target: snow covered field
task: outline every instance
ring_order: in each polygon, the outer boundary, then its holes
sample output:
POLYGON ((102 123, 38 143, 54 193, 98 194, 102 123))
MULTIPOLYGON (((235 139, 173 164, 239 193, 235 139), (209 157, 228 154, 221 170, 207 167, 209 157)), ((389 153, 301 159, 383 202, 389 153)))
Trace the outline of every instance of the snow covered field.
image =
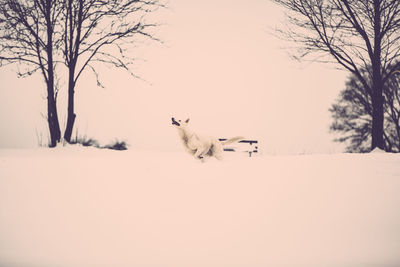
POLYGON ((318 155, 245 157, 230 153, 223 162, 212 160, 202 165, 184 153, 97 150, 68 147, 67 148, 28 150, 0 150, 0 267, 222 267, 400 267, 400 154, 387 154, 383 153, 318 155))

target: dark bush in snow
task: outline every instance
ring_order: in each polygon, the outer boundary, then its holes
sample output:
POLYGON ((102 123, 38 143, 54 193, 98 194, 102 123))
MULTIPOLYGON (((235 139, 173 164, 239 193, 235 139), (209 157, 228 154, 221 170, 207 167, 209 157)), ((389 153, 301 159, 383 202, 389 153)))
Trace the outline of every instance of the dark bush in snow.
POLYGON ((116 150, 125 150, 129 149, 127 147, 127 143, 124 141, 118 141, 118 140, 113 143, 109 144, 105 146, 104 147, 104 148, 116 150))
POLYGON ((87 146, 100 147, 98 141, 93 138, 87 138, 86 134, 85 136, 81 137, 76 136, 75 138, 71 140, 70 144, 81 144, 83 146, 87 146))

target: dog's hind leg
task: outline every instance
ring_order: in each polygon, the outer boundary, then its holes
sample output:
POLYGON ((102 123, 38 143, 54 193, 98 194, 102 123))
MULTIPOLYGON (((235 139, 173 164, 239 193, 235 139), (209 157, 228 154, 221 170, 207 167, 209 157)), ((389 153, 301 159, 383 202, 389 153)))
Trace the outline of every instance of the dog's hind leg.
POLYGON ((222 159, 223 161, 223 157, 222 154, 220 154, 216 153, 214 156, 216 159, 221 161, 222 159))
POLYGON ((223 159, 223 148, 221 144, 222 143, 216 142, 213 146, 213 155, 216 159, 221 160, 223 159))

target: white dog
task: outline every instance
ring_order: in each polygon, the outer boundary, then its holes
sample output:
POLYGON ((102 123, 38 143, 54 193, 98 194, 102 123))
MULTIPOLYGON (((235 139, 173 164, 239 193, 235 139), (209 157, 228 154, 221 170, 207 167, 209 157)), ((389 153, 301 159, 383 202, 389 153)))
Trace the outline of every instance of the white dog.
POLYGON ((200 136, 195 133, 188 127, 189 119, 182 122, 181 120, 176 120, 172 117, 172 123, 178 130, 179 135, 187 152, 193 155, 197 159, 204 161, 206 157, 214 157, 220 160, 222 159, 223 147, 228 144, 234 143, 244 139, 243 137, 237 137, 231 138, 222 142, 215 138, 209 137, 200 136))

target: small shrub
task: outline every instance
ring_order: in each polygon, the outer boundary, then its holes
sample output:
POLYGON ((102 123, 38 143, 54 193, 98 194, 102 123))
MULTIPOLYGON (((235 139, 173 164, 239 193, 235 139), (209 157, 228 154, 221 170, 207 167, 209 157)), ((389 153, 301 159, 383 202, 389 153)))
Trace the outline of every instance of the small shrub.
POLYGON ((73 140, 72 138, 70 144, 81 144, 81 145, 86 147, 90 146, 99 148, 99 144, 98 141, 92 138, 87 138, 86 134, 85 136, 81 137, 76 136, 73 140))
POLYGON ((83 140, 81 144, 84 146, 88 146, 99 147, 99 144, 97 140, 90 138, 91 139, 83 140))
POLYGON ((118 141, 118 140, 113 143, 109 144, 105 146, 104 147, 104 148, 116 150, 125 150, 129 149, 127 147, 127 143, 124 141, 118 141))
POLYGON ((86 147, 90 147, 89 146, 98 148, 103 149, 122 150, 127 150, 128 148, 128 144, 124 141, 120 141, 116 140, 115 142, 108 144, 104 146, 101 146, 97 140, 93 138, 88 138, 86 135, 82 136, 78 136, 78 134, 77 134, 74 139, 71 140, 70 144, 79 144, 86 147))

